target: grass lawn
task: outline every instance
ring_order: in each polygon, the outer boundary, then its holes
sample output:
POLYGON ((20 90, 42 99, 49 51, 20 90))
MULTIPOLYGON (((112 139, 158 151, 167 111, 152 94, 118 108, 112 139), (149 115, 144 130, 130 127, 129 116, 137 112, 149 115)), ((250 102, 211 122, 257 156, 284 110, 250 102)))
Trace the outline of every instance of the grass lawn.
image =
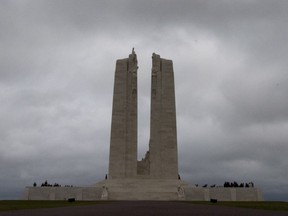
MULTIPOLYGON (((69 206, 74 206, 93 205, 101 203, 109 203, 106 201, 78 201, 74 202, 62 201, 30 201, 16 200, 14 201, 0 201, 0 211, 18 210, 25 209, 48 208, 62 207, 69 206)), ((259 209, 277 211, 288 211, 288 202, 221 202, 213 203, 205 201, 187 201, 187 203, 196 204, 212 205, 216 205, 236 207, 246 208, 259 209)))
POLYGON ((105 202, 106 201, 78 201, 74 202, 62 201, 29 201, 17 200, 13 201, 7 200, 3 201, 0 201, 0 211, 16 210, 25 209, 47 208, 63 207, 68 206, 77 206, 88 205, 92 205, 105 202))
POLYGON ((193 201, 190 203, 197 204, 216 205, 228 206, 235 207, 245 208, 258 209, 268 210, 277 211, 288 211, 288 202, 278 202, 272 201, 248 202, 228 202, 230 201, 224 202, 220 202, 214 203, 202 201, 193 201))

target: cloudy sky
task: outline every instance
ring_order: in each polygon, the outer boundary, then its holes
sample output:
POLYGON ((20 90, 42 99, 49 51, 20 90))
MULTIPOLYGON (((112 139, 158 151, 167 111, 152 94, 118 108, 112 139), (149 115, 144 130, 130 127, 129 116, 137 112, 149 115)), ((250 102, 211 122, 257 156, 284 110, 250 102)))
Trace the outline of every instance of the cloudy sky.
POLYGON ((164 58, 173 59, 176 90, 179 169, 182 179, 193 185, 215 184, 222 185, 225 181, 252 182, 262 189, 266 200, 288 200, 288 57, 288 1, 282 0, 173 0, 145 0, 141 1, 123 0, 112 1, 72 0, 0 0, 0 6, 0 199, 16 199, 20 197, 25 187, 36 182, 40 184, 46 180, 51 183, 70 184, 81 186, 90 185, 103 179, 108 169, 110 131, 115 63, 117 59, 126 58, 134 46, 138 57, 138 159, 142 158, 148 148, 149 135, 151 58, 153 51, 164 58))

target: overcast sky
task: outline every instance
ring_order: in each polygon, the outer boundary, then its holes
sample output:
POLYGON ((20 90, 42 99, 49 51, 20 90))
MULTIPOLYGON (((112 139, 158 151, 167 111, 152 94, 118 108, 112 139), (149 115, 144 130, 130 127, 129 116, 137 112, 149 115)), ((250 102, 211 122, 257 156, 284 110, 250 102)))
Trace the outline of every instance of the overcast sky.
POLYGON ((215 184, 222 185, 225 181, 250 182, 261 188, 267 200, 288 200, 288 42, 288 1, 284 0, 185 0, 145 0, 141 1, 123 0, 112 1, 38 0, 0 0, 0 186, 0 199, 18 199, 25 188, 36 182, 40 184, 46 180, 51 183, 70 184, 81 186, 91 185, 103 179, 108 170, 113 85, 116 59, 127 58, 134 46, 138 59, 138 159, 142 158, 148 148, 149 137, 151 56, 154 51, 163 58, 173 60, 176 92, 179 169, 182 179, 193 185, 215 184))

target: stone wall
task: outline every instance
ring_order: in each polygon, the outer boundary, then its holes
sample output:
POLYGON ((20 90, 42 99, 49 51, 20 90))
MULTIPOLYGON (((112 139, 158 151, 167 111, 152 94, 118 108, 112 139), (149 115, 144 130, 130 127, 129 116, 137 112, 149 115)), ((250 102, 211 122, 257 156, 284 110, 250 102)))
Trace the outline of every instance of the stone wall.
POLYGON ((149 176, 150 174, 150 155, 149 151, 147 151, 144 158, 142 158, 142 160, 137 162, 137 173, 138 177, 141 176, 149 176))
POLYGON ((101 197, 103 189, 100 187, 27 187, 24 193, 24 199, 27 200, 67 200, 70 198, 74 198, 77 200, 101 200, 101 197))
POLYGON ((219 201, 263 201, 263 197, 261 191, 256 188, 207 188, 189 187, 185 182, 178 180, 129 179, 123 179, 121 180, 110 180, 102 182, 97 187, 27 187, 23 199, 28 200, 67 200, 70 198, 74 198, 77 200, 134 200, 175 200, 198 201, 210 201, 210 199, 216 199, 219 201), (183 193, 181 192, 183 188, 183 193))
POLYGON ((195 201, 210 201, 210 199, 216 199, 219 201, 263 201, 263 196, 261 191, 257 188, 226 188, 222 187, 216 188, 207 188, 189 187, 185 187, 184 189, 186 200, 195 201))

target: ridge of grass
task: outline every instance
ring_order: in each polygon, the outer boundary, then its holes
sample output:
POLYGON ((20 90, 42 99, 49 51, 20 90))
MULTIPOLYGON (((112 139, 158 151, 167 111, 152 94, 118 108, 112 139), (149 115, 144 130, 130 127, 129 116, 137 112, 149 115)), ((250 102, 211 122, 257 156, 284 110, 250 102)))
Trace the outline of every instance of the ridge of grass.
MULTIPOLYGON (((15 200, 0 200, 0 212, 3 211, 19 210, 28 209, 52 208, 71 206, 80 206, 93 205, 101 203, 107 203, 110 201, 78 201, 74 202, 62 201, 47 201, 15 200)), ((288 202, 264 201, 257 201, 253 202, 249 201, 245 202, 231 201, 220 201, 216 203, 212 203, 208 201, 185 201, 183 202, 194 204, 207 205, 211 205, 215 206, 219 205, 221 206, 236 207, 243 208, 258 209, 274 211, 288 211, 288 202)))
POLYGON ((78 201, 74 202, 62 201, 39 201, 21 200, 0 200, 0 212, 3 211, 17 210, 30 209, 49 208, 63 207, 70 206, 79 206, 92 205, 108 202, 106 201, 78 201))
POLYGON ((238 201, 218 201, 217 203, 213 203, 206 201, 193 201, 190 203, 196 204, 215 205, 227 206, 232 207, 247 208, 254 209, 258 209, 274 211, 288 211, 288 202, 278 201, 242 201, 244 202, 238 201))

